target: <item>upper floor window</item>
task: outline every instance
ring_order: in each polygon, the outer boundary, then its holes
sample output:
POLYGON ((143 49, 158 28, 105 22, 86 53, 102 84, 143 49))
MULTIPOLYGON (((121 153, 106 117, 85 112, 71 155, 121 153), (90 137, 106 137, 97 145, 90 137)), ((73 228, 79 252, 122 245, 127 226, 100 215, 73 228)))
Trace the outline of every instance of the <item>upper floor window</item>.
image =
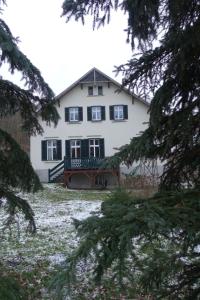
POLYGON ((48 161, 61 160, 62 158, 61 140, 58 140, 55 139, 51 140, 43 140, 42 143, 42 160, 44 161, 48 161))
POLYGON ((128 106, 126 105, 112 105, 114 106, 110 106, 110 119, 113 120, 114 120, 118 121, 128 119, 128 106))
POLYGON ((72 121, 79 121, 78 107, 72 107, 70 108, 69 109, 69 119, 70 123, 72 121))
POLYGON ((87 111, 88 121, 100 121, 105 120, 105 107, 103 106, 94 106, 90 107, 87 107, 87 111))
POLYGON ((65 121, 68 122, 75 122, 82 121, 83 119, 83 108, 81 107, 68 107, 66 108, 65 109, 65 121))
POLYGON ((123 106, 121 105, 117 106, 114 106, 114 119, 117 120, 123 120, 124 118, 124 113, 123 106))
POLYGON ((101 107, 99 106, 95 107, 92 107, 92 121, 100 121, 101 119, 101 107))

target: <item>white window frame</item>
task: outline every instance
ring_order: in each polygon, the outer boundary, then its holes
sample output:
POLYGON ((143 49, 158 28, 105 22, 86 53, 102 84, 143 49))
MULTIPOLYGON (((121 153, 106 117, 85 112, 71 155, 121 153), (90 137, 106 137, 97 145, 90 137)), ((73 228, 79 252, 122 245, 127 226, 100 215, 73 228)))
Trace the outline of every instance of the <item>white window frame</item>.
POLYGON ((91 120, 94 121, 100 121, 102 120, 101 115, 101 106, 92 106, 91 109, 91 120))
POLYGON ((114 120, 124 120, 124 109, 123 105, 115 105, 114 108, 114 113, 113 111, 114 115, 114 120))
POLYGON ((91 157, 97 158, 95 157, 99 158, 100 156, 100 140, 98 139, 90 139, 89 142, 89 156, 91 157), (92 148, 95 150, 93 151, 94 155, 92 157, 91 155, 90 149, 92 148), (99 150, 99 154, 97 157, 97 147, 99 150))
POLYGON ((50 161, 57 160, 57 140, 47 140, 47 160, 50 161), (56 157, 54 157, 54 149, 56 150, 55 153, 56 153, 56 157))
POLYGON ((73 160, 74 159, 81 158, 76 156, 78 156, 77 153, 78 155, 77 149, 80 149, 80 154, 81 152, 81 140, 70 140, 70 156, 73 160), (72 157, 72 149, 75 149, 75 156, 73 159, 72 157))
POLYGON ((69 110, 69 122, 75 122, 79 121, 79 108, 77 107, 70 107, 69 110))

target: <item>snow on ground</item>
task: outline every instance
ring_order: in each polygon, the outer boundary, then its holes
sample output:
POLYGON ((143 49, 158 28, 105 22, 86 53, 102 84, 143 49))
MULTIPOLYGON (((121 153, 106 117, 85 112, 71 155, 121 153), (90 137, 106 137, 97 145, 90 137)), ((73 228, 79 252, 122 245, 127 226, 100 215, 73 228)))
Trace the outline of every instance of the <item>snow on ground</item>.
POLYGON ((7 229, 3 231, 4 222, 6 217, 4 208, 5 206, 5 200, 3 204, 0 208, 0 260, 10 267, 21 270, 31 270, 34 266, 40 262, 46 262, 49 268, 51 268, 63 261, 67 256, 77 245, 77 241, 76 234, 72 219, 75 218, 81 220, 88 217, 92 213, 98 212, 102 201, 107 197, 107 192, 83 191, 73 191, 67 190, 58 185, 52 184, 48 184, 44 186, 44 190, 35 194, 20 194, 20 196, 28 201, 32 208, 35 214, 35 218, 37 229, 37 233, 34 235, 27 234, 26 229, 27 224, 20 213, 16 218, 16 223, 12 226, 11 230, 7 229))

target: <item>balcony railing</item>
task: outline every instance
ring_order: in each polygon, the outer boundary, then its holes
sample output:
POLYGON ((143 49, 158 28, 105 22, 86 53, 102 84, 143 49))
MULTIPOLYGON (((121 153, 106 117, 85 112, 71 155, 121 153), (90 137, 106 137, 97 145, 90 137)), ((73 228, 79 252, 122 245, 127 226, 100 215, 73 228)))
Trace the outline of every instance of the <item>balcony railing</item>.
POLYGON ((100 158, 81 158, 76 159, 66 158, 65 156, 64 161, 64 170, 68 170, 70 169, 74 170, 81 169, 98 169, 101 165, 103 163, 104 159, 100 158))

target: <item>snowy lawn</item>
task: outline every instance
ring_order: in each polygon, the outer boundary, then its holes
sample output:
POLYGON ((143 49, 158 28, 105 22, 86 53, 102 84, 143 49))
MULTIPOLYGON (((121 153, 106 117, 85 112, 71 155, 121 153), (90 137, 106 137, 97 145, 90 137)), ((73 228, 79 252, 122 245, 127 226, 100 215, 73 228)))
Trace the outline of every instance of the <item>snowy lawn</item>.
POLYGON ((0 254, 1 262, 10 273, 21 282, 31 295, 28 299, 52 299, 48 293, 46 287, 48 284, 49 280, 56 270, 58 264, 64 260, 77 244, 77 240, 72 218, 82 219, 99 210, 102 200, 106 199, 109 192, 103 191, 76 191, 68 190, 56 184, 46 184, 43 191, 33 194, 19 194, 30 203, 35 213, 35 217, 37 228, 37 234, 31 235, 26 233, 26 227, 27 223, 23 220, 22 215, 16 216, 16 223, 12 226, 11 230, 7 229, 3 230, 4 222, 6 217, 3 205, 0 210, 0 254))

